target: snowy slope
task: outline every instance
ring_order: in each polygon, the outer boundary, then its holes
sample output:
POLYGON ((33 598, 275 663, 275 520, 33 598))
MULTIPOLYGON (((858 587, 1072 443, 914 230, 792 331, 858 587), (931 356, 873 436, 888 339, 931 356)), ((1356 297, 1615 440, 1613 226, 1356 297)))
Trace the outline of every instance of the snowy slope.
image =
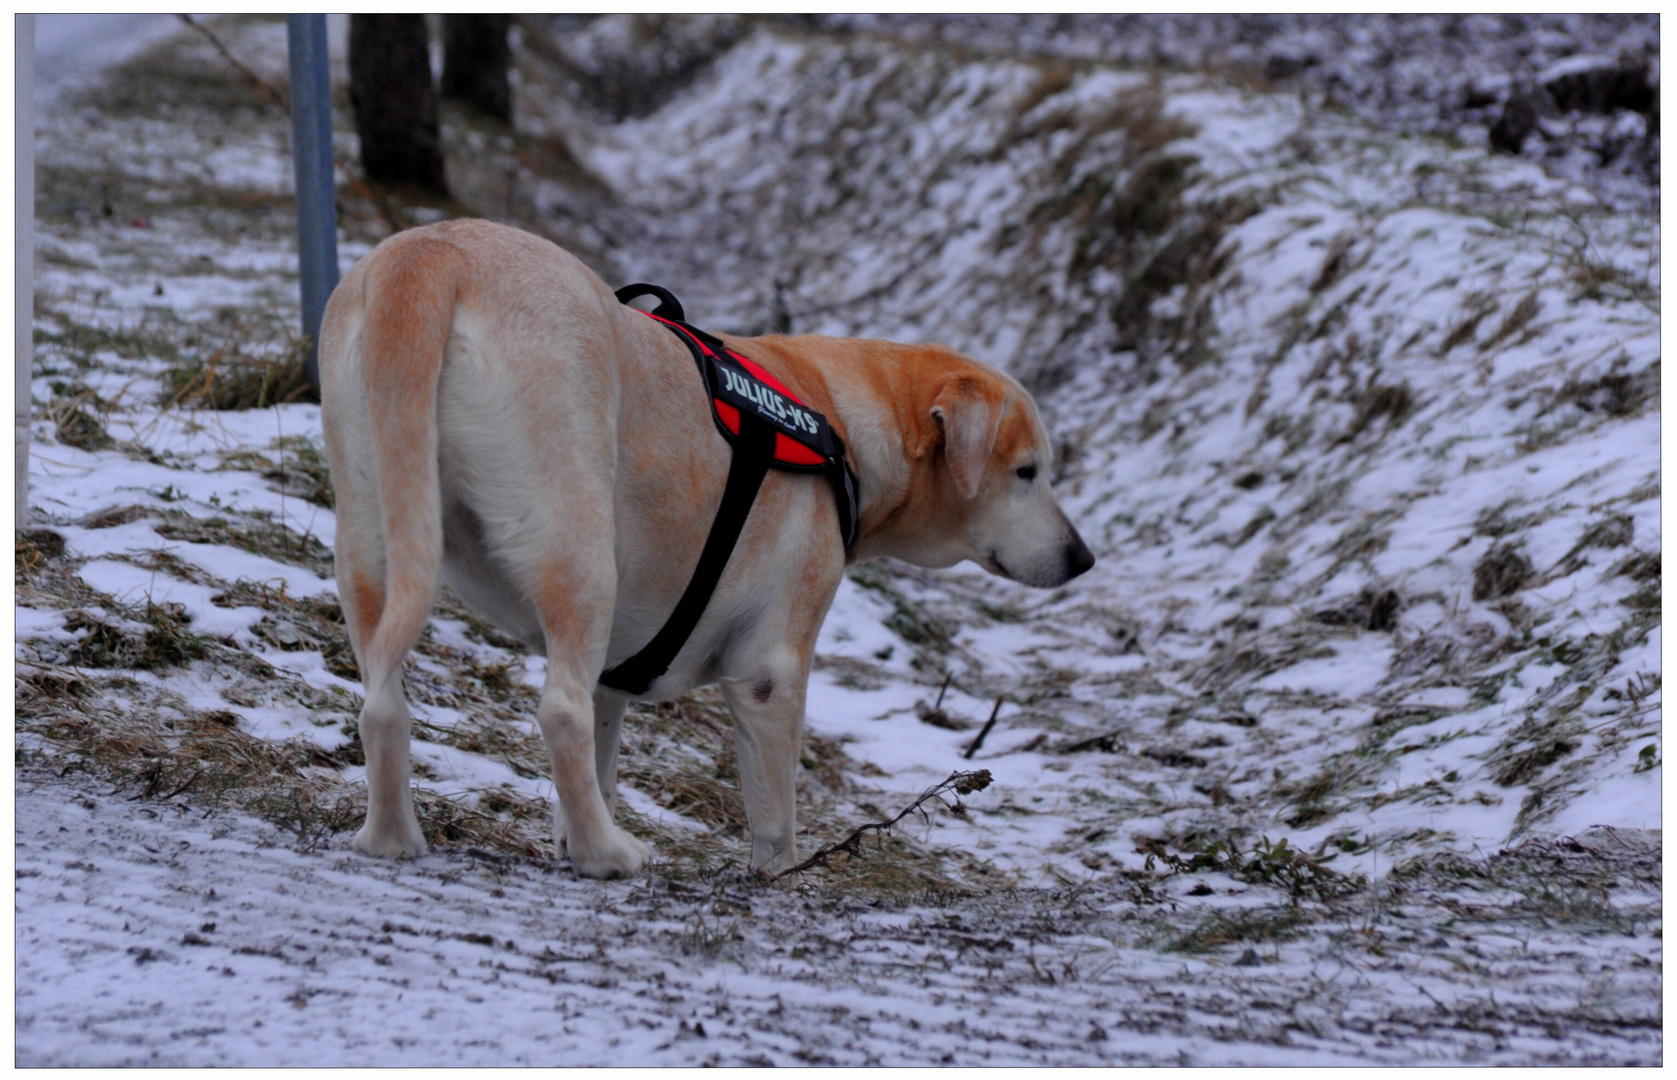
MULTIPOLYGON (((1602 210, 1590 196, 1523 163, 1371 131, 1342 117, 1192 79, 978 59, 884 44, 760 34, 725 54, 696 85, 650 117, 571 137, 583 161, 637 206, 646 234, 614 254, 633 277, 683 283, 690 313, 730 329, 780 328, 941 341, 1012 369, 1037 385, 1065 454, 1059 489, 1103 559, 1092 574, 1048 598, 967 572, 907 576, 911 592, 958 629, 948 656, 968 716, 1009 693, 992 759, 1054 808, 1042 830, 1009 822, 1021 872, 1047 849, 1087 861, 1089 829, 1119 823, 1103 853, 1129 862, 1136 832, 1247 828, 1375 844, 1387 865, 1414 844, 1493 848, 1536 828, 1658 827, 1658 772, 1635 769, 1659 719, 1657 561, 1652 585, 1636 570, 1659 551, 1657 222, 1602 210), (1518 589, 1475 587, 1490 559, 1525 567, 1518 589), (1125 746, 1115 754, 1056 755, 1053 748, 1104 733, 1125 746), (1389 593, 1378 631, 1364 627, 1373 600, 1389 593), (1044 732, 1056 738, 1032 753, 1007 753, 1044 732)), ((907 714, 916 694, 897 682, 860 696, 826 677, 811 702, 811 724, 891 751, 918 781, 946 766, 966 738, 921 731, 931 755, 872 718, 907 714)), ((879 599, 842 594, 822 647, 867 664, 879 599)), ((940 657, 917 677, 924 697, 939 679, 940 657)))

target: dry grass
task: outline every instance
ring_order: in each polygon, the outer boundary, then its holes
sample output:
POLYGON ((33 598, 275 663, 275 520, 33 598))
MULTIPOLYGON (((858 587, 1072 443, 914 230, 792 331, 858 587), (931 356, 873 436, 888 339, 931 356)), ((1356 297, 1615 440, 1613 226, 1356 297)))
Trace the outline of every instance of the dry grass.
MULTIPOLYGON (((363 763, 358 738, 330 750, 303 738, 275 742, 241 731, 239 717, 230 711, 193 709, 167 691, 121 678, 94 680, 71 668, 37 668, 20 677, 16 699, 19 730, 44 738, 71 757, 68 766, 89 770, 115 785, 133 801, 181 799, 206 808, 237 808, 272 823, 304 850, 340 845, 365 817, 365 788, 343 782, 338 770, 363 763)), ((426 837, 437 846, 464 845, 533 858, 548 854, 551 844, 545 818, 533 824, 526 813, 504 817, 473 809, 424 788, 415 791, 416 810, 426 837)))
POLYGON ((335 495, 327 463, 320 447, 306 436, 284 436, 273 441, 267 451, 243 450, 223 455, 221 467, 225 469, 242 469, 256 472, 276 485, 276 490, 328 509, 335 505, 335 495))
POLYGON ((1295 907, 1263 907, 1263 908, 1213 913, 1185 932, 1169 936, 1160 942, 1163 951, 1193 954, 1206 953, 1227 945, 1240 944, 1269 944, 1298 937, 1313 920, 1295 907))
MULTIPOLYGON (((179 510, 163 510, 160 514, 163 520, 154 525, 154 531, 166 539, 195 543, 227 545, 277 561, 306 568, 323 577, 330 576, 333 564, 333 552, 312 534, 299 534, 262 512, 218 515, 209 519, 198 518, 179 510)), ((158 514, 143 507, 125 508, 140 511, 135 517, 158 514)))
POLYGON ((1407 381, 1393 385, 1371 383, 1356 397, 1356 414, 1341 441, 1351 441, 1367 429, 1377 420, 1385 419, 1387 431, 1399 427, 1418 407, 1407 381))
POLYGON ((1472 594, 1474 600, 1481 601, 1498 599, 1509 596, 1525 587, 1534 574, 1533 565, 1517 544, 1496 544, 1475 564, 1472 594))
MULTIPOLYGON (((86 589, 56 532, 35 530, 16 539, 16 572, 21 594, 31 605, 67 611, 66 626, 82 639, 60 661, 39 661, 27 652, 17 694, 19 729, 41 740, 31 752, 94 772, 138 800, 177 799, 208 808, 240 808, 272 823, 304 849, 342 846, 365 814, 365 788, 342 781, 341 769, 363 764, 354 694, 318 691, 235 642, 195 635, 185 612, 172 604, 131 608, 86 589), (272 741, 250 734, 232 710, 192 708, 167 688, 133 679, 133 670, 167 674, 190 664, 223 685, 222 696, 235 707, 301 704, 318 724, 342 737, 272 741)), ((620 777, 664 808, 704 827, 659 823, 621 806, 620 820, 656 847, 655 875, 674 880, 697 880, 747 866, 750 843, 733 751, 733 726, 718 692, 707 688, 673 702, 633 708, 625 723, 620 777)), ((450 647, 429 631, 417 646, 406 677, 411 701, 452 711, 447 724, 415 718, 415 738, 504 763, 517 777, 542 778, 548 771, 546 750, 533 722, 538 691, 524 681, 522 650, 444 595, 437 615, 458 620, 487 652, 450 647)), ((551 803, 505 786, 463 791, 432 776, 432 783, 416 789, 416 812, 430 844, 515 858, 552 859, 551 803)), ((270 652, 318 652, 331 673, 353 681, 359 677, 338 604, 330 597, 302 597, 256 582, 219 583, 186 565, 158 565, 159 573, 203 576, 217 606, 262 610, 251 630, 270 652)), ((835 857, 786 888, 813 888, 879 898, 937 897, 968 894, 988 873, 975 865, 952 877, 948 854, 930 851, 898 835, 835 857)), ((849 778, 866 772, 832 741, 808 734, 801 759, 800 844, 808 852, 839 837, 876 812, 849 778)), ((323 571, 325 550, 267 520, 243 515, 196 521, 172 510, 120 505, 91 516, 85 524, 101 526, 159 516, 158 529, 179 540, 231 544, 323 571)))
MULTIPOLYGON (((619 777, 666 809, 707 827, 703 832, 672 826, 664 827, 619 808, 626 825, 655 844, 657 873, 675 879, 701 878, 722 869, 744 869, 751 846, 732 743, 732 721, 715 689, 700 689, 676 701, 633 708, 624 723, 619 777)), ((830 859, 827 864, 804 875, 810 886, 865 895, 895 897, 966 894, 974 888, 953 875, 949 860, 960 855, 931 851, 893 834, 830 859)), ((865 772, 837 743, 806 731, 801 761, 799 792, 800 849, 810 851, 843 837, 866 815, 878 813, 850 778, 865 772)), ((961 878, 983 877, 984 871, 963 870, 961 878)))
POLYGON ((337 755, 297 740, 275 743, 239 731, 239 717, 232 712, 187 708, 176 695, 122 676, 98 679, 70 668, 29 667, 19 677, 15 699, 19 730, 48 740, 70 755, 71 766, 86 769, 115 784, 134 801, 185 799, 199 805, 241 807, 293 833, 305 847, 314 847, 355 824, 359 814, 353 790, 330 773, 342 763, 337 755))
POLYGON ((273 355, 249 354, 219 350, 204 358, 172 369, 166 374, 163 401, 164 407, 208 408, 222 410, 244 410, 303 402, 319 403, 319 390, 307 381, 303 369, 309 342, 301 338, 279 344, 273 355))
POLYGON ((43 571, 51 561, 62 558, 65 553, 64 537, 49 529, 18 530, 15 537, 15 584, 24 585, 39 571, 43 571))
POLYGON ((115 443, 106 430, 105 419, 110 407, 96 393, 79 382, 68 384, 54 383, 55 395, 42 409, 40 415, 54 423, 55 436, 60 443, 88 451, 104 449, 115 443))

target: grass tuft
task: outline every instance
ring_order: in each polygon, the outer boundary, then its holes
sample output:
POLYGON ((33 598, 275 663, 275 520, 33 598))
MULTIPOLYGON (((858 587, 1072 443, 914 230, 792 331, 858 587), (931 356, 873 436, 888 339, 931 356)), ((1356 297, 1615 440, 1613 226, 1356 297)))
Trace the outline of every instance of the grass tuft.
POLYGON ((1495 775, 1495 781, 1499 786, 1509 787, 1528 782, 1563 757, 1577 750, 1580 744, 1576 739, 1558 737, 1544 740, 1522 752, 1511 755, 1502 761, 1495 775))
POLYGON ((65 552, 65 541, 61 535, 48 529, 19 530, 15 538, 15 584, 25 584, 35 573, 49 562, 61 558, 65 552))
POLYGON ((1145 838, 1136 851, 1146 856, 1145 869, 1150 871, 1162 861, 1175 875, 1217 871, 1251 884, 1275 886, 1286 891, 1294 904, 1306 899, 1325 901, 1341 899, 1362 889, 1367 883, 1361 876, 1347 877, 1324 865, 1336 856, 1305 852, 1292 846, 1286 837, 1274 842, 1266 836, 1244 851, 1237 835, 1218 837, 1192 833, 1174 846, 1162 838, 1145 838))
POLYGON ((1356 399, 1356 412, 1343 440, 1350 441, 1367 429, 1378 420, 1385 419, 1388 430, 1400 427, 1416 409, 1417 404, 1407 381, 1396 385, 1370 384, 1356 399))
POLYGON ((1496 544, 1474 566, 1472 598, 1477 601, 1495 600, 1509 596, 1525 587, 1534 574, 1533 564, 1516 544, 1496 544))
POLYGON ((111 447, 115 441, 107 432, 102 415, 108 411, 108 404, 93 391, 77 381, 69 385, 55 384, 55 396, 42 411, 42 415, 55 424, 55 436, 60 443, 87 451, 94 451, 111 447))
POLYGON ((1163 944, 1163 951, 1193 954, 1209 952, 1226 945, 1241 943, 1252 944, 1275 943, 1297 937, 1310 919, 1296 906, 1249 909, 1230 912, 1216 912, 1183 934, 1169 938, 1163 944))
POLYGON ((164 388, 161 401, 163 405, 238 411, 304 402, 319 403, 319 391, 305 378, 305 362, 309 344, 303 338, 280 342, 275 350, 279 355, 249 354, 226 347, 208 356, 169 369, 164 378, 164 388))
POLYGON ((73 611, 65 618, 65 629, 85 635, 70 653, 69 660, 81 666, 102 669, 128 669, 156 671, 184 665, 208 655, 204 639, 186 629, 191 617, 181 605, 172 603, 155 604, 148 602, 144 610, 144 625, 126 624, 84 611, 73 611))

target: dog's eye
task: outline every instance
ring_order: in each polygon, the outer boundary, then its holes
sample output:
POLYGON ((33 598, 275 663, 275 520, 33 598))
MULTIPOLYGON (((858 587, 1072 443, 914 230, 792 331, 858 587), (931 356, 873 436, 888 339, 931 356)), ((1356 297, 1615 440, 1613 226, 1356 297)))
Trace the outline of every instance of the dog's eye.
POLYGON ((1016 471, 1016 475, 1022 480, 1028 482, 1033 481, 1037 473, 1036 465, 1032 464, 1020 467, 1016 471))

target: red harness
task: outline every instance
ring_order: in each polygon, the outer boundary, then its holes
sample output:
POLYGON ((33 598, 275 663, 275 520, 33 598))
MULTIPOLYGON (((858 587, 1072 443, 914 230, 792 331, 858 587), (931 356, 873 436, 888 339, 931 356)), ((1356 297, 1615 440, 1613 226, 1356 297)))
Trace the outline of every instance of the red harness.
MULTIPOLYGON (((822 421, 821 414, 810 412, 801 400, 772 374, 748 358, 727 350, 719 340, 682 322, 664 318, 654 313, 645 313, 675 331, 698 357, 707 377, 707 385, 713 383, 706 362, 725 357, 750 373, 758 383, 764 384, 804 415, 822 421)), ((774 464, 791 469, 828 469, 832 463, 831 456, 806 444, 801 437, 779 430, 774 451, 774 464)), ((732 441, 738 437, 740 430, 740 405, 715 393, 713 387, 712 406, 716 420, 732 441)), ((750 387, 727 379, 724 366, 723 387, 732 392, 729 397, 746 396, 750 405, 762 410, 776 410, 775 399, 766 395, 753 398, 750 387)), ((789 412, 783 404, 778 414, 785 417, 789 412)), ((813 436, 818 430, 812 424, 807 429, 813 436)))
POLYGON ((663 628, 641 651, 600 675, 601 684, 636 695, 645 693, 667 670, 694 629, 718 583, 768 468, 825 475, 834 489, 841 533, 847 550, 856 542, 860 517, 857 481, 846 460, 844 444, 823 415, 809 408, 776 377, 756 363, 727 349, 719 339, 686 323, 681 303, 665 288, 644 283, 626 286, 615 293, 621 303, 649 293, 660 298, 658 309, 646 314, 676 333, 693 355, 707 388, 715 424, 734 450, 723 498, 692 579, 663 628))

